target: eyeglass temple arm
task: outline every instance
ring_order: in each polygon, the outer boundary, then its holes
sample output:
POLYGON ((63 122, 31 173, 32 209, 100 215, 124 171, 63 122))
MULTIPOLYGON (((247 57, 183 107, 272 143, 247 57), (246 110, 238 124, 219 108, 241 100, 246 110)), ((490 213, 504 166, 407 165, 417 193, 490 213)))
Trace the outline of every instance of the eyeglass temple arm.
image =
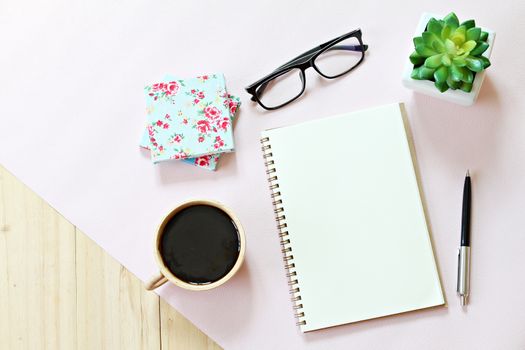
MULTIPOLYGON (((284 64, 279 67, 273 71, 275 71, 284 68, 289 65, 299 60, 318 52, 324 45, 324 44, 305 52, 284 64)), ((336 45, 331 47, 326 51, 335 50, 360 51, 365 51, 368 49, 368 45, 364 44, 365 45, 336 45)))
MULTIPOLYGON (((326 51, 336 50, 359 51, 365 51, 368 49, 368 45, 364 44, 362 45, 336 45, 331 47, 326 51)), ((292 64, 301 59, 318 52, 323 45, 317 47, 305 52, 291 60, 274 70, 274 72, 286 67, 292 64)), ((269 82, 265 83, 261 84, 258 90, 257 94, 261 97, 269 82)), ((254 100, 254 98, 251 99, 254 100)))
POLYGON ((329 48, 328 49, 327 51, 334 50, 339 50, 356 51, 358 52, 363 51, 367 51, 368 47, 368 45, 364 44, 362 45, 336 45, 329 48))

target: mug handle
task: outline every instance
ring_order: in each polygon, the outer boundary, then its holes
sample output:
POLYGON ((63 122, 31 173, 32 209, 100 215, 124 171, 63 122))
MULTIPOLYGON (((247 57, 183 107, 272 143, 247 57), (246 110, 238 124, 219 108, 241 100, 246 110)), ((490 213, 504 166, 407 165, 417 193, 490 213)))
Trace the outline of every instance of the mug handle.
POLYGON ((159 272, 159 274, 151 278, 145 285, 145 289, 149 291, 153 290, 161 286, 169 280, 163 275, 163 274, 159 272))

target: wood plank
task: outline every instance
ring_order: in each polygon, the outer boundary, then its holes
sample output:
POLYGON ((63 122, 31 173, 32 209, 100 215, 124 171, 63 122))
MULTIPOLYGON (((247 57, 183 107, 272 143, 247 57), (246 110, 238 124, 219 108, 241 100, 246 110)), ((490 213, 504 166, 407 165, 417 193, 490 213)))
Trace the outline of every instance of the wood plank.
POLYGON ((162 347, 163 350, 184 350, 188 349, 203 350, 218 350, 223 349, 190 322, 163 300, 160 298, 161 333, 162 347))
POLYGON ((159 308, 159 299, 156 294, 145 291, 141 282, 80 231, 77 232, 77 331, 79 340, 78 345, 79 350, 103 349, 114 350, 121 349, 125 350, 142 349, 160 349, 159 308))
POLYGON ((0 349, 74 349, 76 345, 76 323, 75 242, 74 227, 6 170, 0 166, 0 326, 0 349))
POLYGON ((141 282, 0 165, 0 349, 18 350, 48 349, 52 350, 97 349, 161 349, 166 350, 176 349, 214 350, 221 348, 155 294, 145 291, 141 282))

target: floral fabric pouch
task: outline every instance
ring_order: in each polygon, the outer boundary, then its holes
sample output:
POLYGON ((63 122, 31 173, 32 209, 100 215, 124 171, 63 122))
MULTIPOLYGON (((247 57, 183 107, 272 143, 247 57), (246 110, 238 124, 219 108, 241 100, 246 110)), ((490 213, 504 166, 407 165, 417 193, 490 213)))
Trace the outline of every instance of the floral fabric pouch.
MULTIPOLYGON (((214 153, 214 154, 202 156, 194 158, 189 158, 183 159, 184 162, 196 165, 196 166, 204 168, 210 170, 216 170, 217 166, 221 153, 214 153)), ((228 94, 229 98, 229 103, 231 124, 233 125, 234 120, 236 112, 241 103, 239 98, 228 94)))
MULTIPOLYGON (((198 166, 212 171, 216 170, 221 153, 214 153, 216 154, 207 155, 194 158, 190 158, 182 159, 184 162, 198 166)), ((235 116, 236 112, 241 103, 239 98, 229 94, 229 103, 230 115, 232 126, 235 116)), ((143 133, 142 138, 140 143, 140 147, 150 150, 150 138, 147 126, 143 133)), ((147 110, 151 109, 151 105, 147 105, 147 110)))
POLYGON ((193 158, 192 162, 198 165, 214 169, 218 153, 230 152, 234 150, 234 142, 232 128, 233 115, 240 103, 238 98, 232 97, 227 93, 223 74, 212 74, 189 79, 180 79, 168 75, 163 82, 145 86, 148 124, 140 146, 150 149, 152 160, 155 163, 168 160, 193 158))

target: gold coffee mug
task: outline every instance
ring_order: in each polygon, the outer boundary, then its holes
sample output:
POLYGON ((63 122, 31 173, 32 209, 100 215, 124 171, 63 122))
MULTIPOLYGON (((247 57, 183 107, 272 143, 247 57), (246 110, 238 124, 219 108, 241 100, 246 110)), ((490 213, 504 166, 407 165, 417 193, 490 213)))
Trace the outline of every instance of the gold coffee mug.
POLYGON ((231 210, 220 203, 209 200, 189 200, 181 204, 171 211, 162 221, 157 230, 156 235, 154 251, 155 257, 160 270, 160 273, 152 278, 144 287, 148 290, 152 290, 157 288, 169 281, 178 286, 185 289, 195 291, 200 291, 212 289, 217 287, 228 281, 240 268, 243 262, 245 253, 246 245, 244 231, 239 220, 231 210), (163 258, 161 246, 163 236, 166 231, 166 227, 169 222, 183 210, 195 206, 208 206, 218 209, 228 216, 237 233, 238 243, 238 254, 237 259, 232 267, 227 274, 223 276, 219 279, 208 283, 192 283, 183 280, 174 275, 167 265, 163 258))

